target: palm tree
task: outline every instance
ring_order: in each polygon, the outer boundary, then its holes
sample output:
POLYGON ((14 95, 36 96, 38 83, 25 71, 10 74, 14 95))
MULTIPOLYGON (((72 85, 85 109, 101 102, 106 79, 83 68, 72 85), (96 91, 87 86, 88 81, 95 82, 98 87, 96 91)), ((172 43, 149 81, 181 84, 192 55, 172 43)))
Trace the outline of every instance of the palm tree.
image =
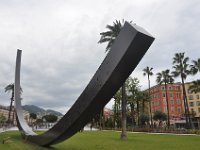
POLYGON ((170 122, 169 107, 168 95, 167 88, 167 84, 169 83, 173 83, 174 81, 174 80, 170 74, 169 75, 170 71, 169 69, 166 70, 159 73, 157 73, 157 77, 156 82, 160 84, 164 83, 165 87, 166 100, 167 106, 167 114, 168 118, 166 119, 168 119, 167 123, 168 129, 170 126, 170 122))
POLYGON ((136 97, 137 101, 136 99, 137 106, 138 120, 138 126, 140 126, 142 122, 141 121, 141 115, 142 117, 145 113, 145 103, 150 101, 150 98, 147 92, 143 91, 138 91, 136 95, 136 97))
MULTIPOLYGON (((7 93, 11 92, 11 96, 10 101, 11 99, 10 103, 9 110, 8 118, 7 122, 9 123, 13 123, 14 119, 14 113, 13 116, 13 121, 11 121, 11 114, 14 100, 14 83, 12 83, 8 85, 5 87, 5 92, 9 92, 7 93)), ((22 91, 22 88, 20 88, 20 95, 22 91)))
POLYGON ((8 85, 5 87, 5 92, 8 92, 9 94, 10 90, 12 92, 11 95, 10 101, 11 99, 10 104, 8 118, 7 122, 10 123, 11 123, 11 118, 10 120, 11 116, 11 113, 13 105, 14 97, 14 83, 12 83, 8 85))
POLYGON ((113 97, 114 99, 114 125, 115 129, 119 127, 119 119, 120 121, 119 115, 120 105, 121 97, 122 93, 121 95, 121 90, 118 90, 113 97))
MULTIPOLYGON (((122 27, 122 22, 124 24, 124 20, 123 19, 121 24, 121 22, 117 20, 116 19, 114 23, 113 21, 113 25, 108 25, 105 27, 109 30, 105 32, 102 32, 100 33, 101 37, 99 41, 97 42, 99 43, 103 43, 108 42, 106 49, 105 53, 106 52, 108 52, 111 48, 111 47, 113 44, 116 38, 119 34, 121 30, 122 27)), ((123 140, 127 138, 126 127, 126 103, 127 105, 126 99, 126 95, 125 90, 126 92, 125 86, 125 82, 122 86, 122 107, 121 105, 122 109, 122 126, 121 139, 123 140)))
POLYGON ((128 95, 128 99, 127 99, 129 106, 130 104, 131 113, 132 123, 132 127, 135 123, 135 112, 137 112, 137 116, 139 116, 139 106, 138 95, 137 97, 139 90, 139 80, 137 78, 133 78, 129 77, 129 80, 128 91, 130 94, 128 95), (137 111, 135 111, 136 105, 137 107, 137 111))
POLYGON ((200 80, 195 80, 197 81, 193 81, 191 86, 189 86, 189 90, 192 92, 196 93, 200 92, 200 80))
MULTIPOLYGON (((143 73, 144 71, 143 75, 146 76, 147 74, 148 82, 148 93, 150 97, 150 76, 154 75, 153 74, 152 70, 153 70, 152 66, 151 68, 147 66, 147 67, 143 69, 143 73)), ((151 127, 153 127, 153 123, 152 114, 151 105, 151 101, 149 101, 149 107, 150 113, 151 127)))
POLYGON ((196 59, 198 60, 193 60, 192 63, 194 64, 190 65, 191 71, 191 73, 194 75, 198 73, 196 72, 200 72, 200 58, 196 59))
POLYGON ((145 91, 141 91, 140 94, 141 99, 142 103, 142 113, 145 113, 145 103, 148 102, 149 103, 151 99, 151 98, 147 92, 145 91))
MULTIPOLYGON (((99 41, 97 42, 101 44, 102 43, 108 42, 106 49, 105 53, 106 52, 108 52, 111 48, 111 47, 113 44, 116 38, 121 30, 122 26, 122 23, 120 21, 116 20, 114 23, 113 21, 113 25, 108 25, 105 27, 109 30, 105 32, 102 32, 100 33, 101 37, 99 41)), ((124 22, 123 20, 122 22, 124 22)))
POLYGON ((173 67, 174 71, 172 73, 174 77, 176 77, 180 76, 182 81, 183 97, 185 112, 186 122, 186 126, 187 128, 191 128, 191 120, 189 116, 189 108, 187 100, 185 85, 184 79, 185 81, 186 79, 188 77, 186 76, 191 74, 191 71, 189 69, 189 64, 187 62, 189 61, 189 57, 185 57, 184 54, 186 53, 175 53, 175 56, 173 58, 173 65, 174 65, 173 67))

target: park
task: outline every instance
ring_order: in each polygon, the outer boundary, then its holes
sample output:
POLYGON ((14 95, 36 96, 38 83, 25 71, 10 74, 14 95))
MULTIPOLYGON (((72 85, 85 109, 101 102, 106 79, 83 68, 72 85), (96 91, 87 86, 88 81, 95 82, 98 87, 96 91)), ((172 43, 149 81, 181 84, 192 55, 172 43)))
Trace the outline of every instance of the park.
MULTIPOLYGON (((35 60, 29 61, 25 50, 29 47, 17 49, 17 53, 12 53, 10 56, 17 54, 16 56, 14 69, 5 64, 7 71, 14 73, 14 79, 5 87, 5 79, 3 82, 5 93, 11 93, 9 106, 1 106, 0 113, 0 148, 5 149, 77 149, 145 149, 194 149, 198 149, 199 145, 200 131, 200 81, 198 77, 200 70, 200 59, 198 55, 192 56, 192 60, 186 55, 184 51, 178 52, 173 50, 169 57, 166 51, 163 57, 171 58, 171 65, 164 65, 158 69, 153 69, 151 61, 157 67, 162 60, 158 57, 154 57, 149 63, 146 55, 152 51, 157 45, 162 39, 156 30, 152 30, 156 33, 146 31, 147 26, 144 28, 135 22, 123 19, 119 20, 115 19, 112 23, 106 25, 107 31, 99 31, 100 35, 100 39, 96 44, 107 44, 106 48, 99 48, 105 50, 105 56, 100 59, 93 53, 93 59, 99 59, 98 64, 94 65, 93 71, 84 83, 89 83, 83 86, 80 79, 71 77, 64 80, 65 77, 58 70, 65 67, 55 67, 58 61, 60 66, 65 66, 71 64, 79 59, 60 60, 56 51, 51 50, 45 59, 46 63, 40 65, 37 60, 41 59, 40 52, 34 53, 38 56, 35 60), (72 102, 61 116, 52 115, 52 111, 41 114, 36 112, 37 114, 26 112, 23 108, 22 103, 36 103, 39 105, 53 106, 57 109, 69 102, 65 101, 66 98, 72 102), (143 71, 140 67, 140 71, 146 79, 141 82, 135 76, 141 63, 143 63, 143 71), (44 75, 46 79, 34 78, 37 80, 27 80, 28 76, 33 74, 39 74, 44 75), (60 87, 62 92, 58 93, 58 89, 52 89, 56 80, 65 82, 60 87), (75 96, 70 97, 69 87, 75 90, 81 85, 75 96), (42 85, 46 83, 46 90, 39 90, 36 85, 42 85), (40 71, 34 72, 34 68, 37 66, 40 71), (84 130, 85 126, 90 126, 90 130, 84 130), (106 108, 112 101, 112 107, 106 108), (156 79, 152 70, 156 71, 156 79), (140 85, 146 83, 145 88, 140 85), (155 81, 152 85, 152 76, 155 81), (30 91, 24 94, 25 90, 30 91), (47 63, 49 58, 51 63, 47 63), (66 92, 63 87, 67 87, 66 92), (68 82, 69 79, 74 82, 68 82), (26 64, 28 59, 29 65, 26 64)), ((14 57, 8 57, 13 67, 14 57)), ((73 56, 68 51, 71 58, 79 54, 75 52, 73 56)), ((79 70, 74 67, 66 67, 70 70, 72 69, 79 70)), ((83 70, 81 66, 78 74, 80 75, 83 70)), ((83 44, 80 40, 74 49, 79 45, 83 44)), ((85 60, 91 56, 83 55, 85 60)), ((89 69, 84 72, 88 73, 89 69)), ((41 54, 45 52, 41 50, 41 54)), ((57 43, 62 43, 62 40, 57 43)), ((91 63, 89 60, 87 64, 91 63)))

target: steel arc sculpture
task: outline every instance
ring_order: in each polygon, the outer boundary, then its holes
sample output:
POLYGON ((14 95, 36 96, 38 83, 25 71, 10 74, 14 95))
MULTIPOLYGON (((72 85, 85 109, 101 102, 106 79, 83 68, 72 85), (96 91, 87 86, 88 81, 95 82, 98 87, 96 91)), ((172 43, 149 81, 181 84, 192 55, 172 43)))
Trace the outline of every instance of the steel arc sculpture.
POLYGON ((49 146, 63 141, 71 137, 85 126, 94 116, 100 112, 103 108, 110 100, 117 91, 136 67, 150 46, 155 38, 142 28, 136 25, 128 24, 130 23, 126 22, 125 23, 109 52, 96 72, 86 87, 71 108, 60 120, 57 124, 56 124, 50 129, 42 134, 37 134, 29 127, 24 119, 23 112, 21 104, 20 91, 20 77, 21 59, 21 55, 22 51, 18 50, 17 52, 14 89, 15 105, 16 110, 18 127, 21 133, 23 138, 28 141, 36 144, 42 146, 49 146))

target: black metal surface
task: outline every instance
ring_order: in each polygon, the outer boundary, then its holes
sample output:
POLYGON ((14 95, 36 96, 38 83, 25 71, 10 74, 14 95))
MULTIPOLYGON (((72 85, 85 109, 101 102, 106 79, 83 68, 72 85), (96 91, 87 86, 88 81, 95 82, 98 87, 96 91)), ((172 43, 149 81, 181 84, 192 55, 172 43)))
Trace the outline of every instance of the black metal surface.
POLYGON ((72 136, 81 129, 97 114, 98 114, 109 101, 136 67, 154 40, 152 36, 139 26, 133 25, 126 22, 119 35, 116 39, 111 49, 89 83, 77 100, 71 108, 56 125, 49 130, 42 134, 38 135, 31 130, 25 122, 23 116, 20 98, 19 92, 20 82, 20 72, 21 52, 19 49, 18 51, 16 63, 15 86, 15 102, 16 110, 18 121, 18 126, 23 136, 27 140, 42 146, 48 146, 62 141, 72 136))

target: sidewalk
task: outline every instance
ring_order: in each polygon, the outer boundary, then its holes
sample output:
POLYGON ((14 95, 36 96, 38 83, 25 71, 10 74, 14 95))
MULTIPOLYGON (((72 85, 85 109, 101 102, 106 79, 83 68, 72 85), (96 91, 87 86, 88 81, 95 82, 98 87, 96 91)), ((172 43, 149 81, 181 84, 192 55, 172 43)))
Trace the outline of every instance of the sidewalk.
POLYGON ((19 129, 17 127, 13 127, 7 128, 3 127, 5 128, 0 128, 0 133, 8 131, 17 131, 19 129))
MULTIPOLYGON (((18 127, 9 127, 11 128, 7 127, 8 128, 3 127, 5 128, 0 128, 0 133, 8 131, 18 131, 18 127)), ((91 131, 91 129, 87 126, 85 126, 84 129, 84 131, 91 131)), ((50 129, 42 128, 37 128, 39 129, 35 129, 37 130, 46 131, 50 129)), ((92 131, 95 131, 99 129, 92 128, 92 131)))

